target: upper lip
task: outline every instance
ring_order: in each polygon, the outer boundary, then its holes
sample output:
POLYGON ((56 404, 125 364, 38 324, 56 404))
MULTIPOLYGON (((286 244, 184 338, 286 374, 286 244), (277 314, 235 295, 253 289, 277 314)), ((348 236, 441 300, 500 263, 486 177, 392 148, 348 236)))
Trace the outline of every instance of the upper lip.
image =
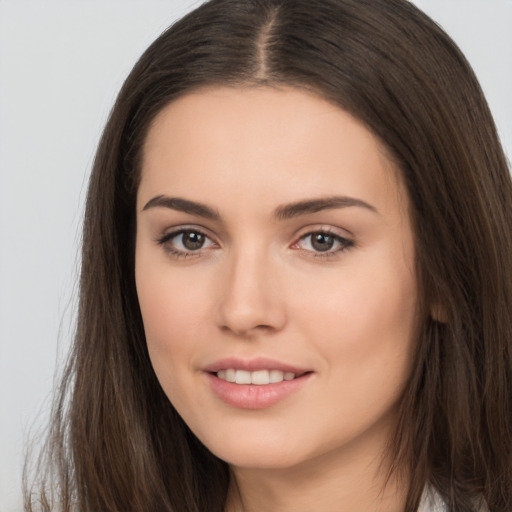
POLYGON ((210 373, 215 373, 221 370, 232 369, 249 371, 268 370, 279 370, 283 372, 288 372, 296 374, 302 374, 312 370, 310 370, 287 364, 277 360, 262 357, 250 359, 243 359, 231 357, 229 358, 225 358, 208 365, 203 370, 210 373))

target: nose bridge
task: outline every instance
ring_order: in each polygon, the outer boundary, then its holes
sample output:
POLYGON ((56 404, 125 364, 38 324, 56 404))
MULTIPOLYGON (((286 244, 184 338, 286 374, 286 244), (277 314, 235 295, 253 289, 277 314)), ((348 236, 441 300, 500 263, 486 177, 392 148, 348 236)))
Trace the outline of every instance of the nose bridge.
POLYGON ((284 326, 285 320, 285 311, 283 298, 279 288, 279 269, 269 250, 256 243, 248 243, 232 249, 225 263, 226 267, 223 273, 219 305, 220 321, 220 326, 237 334, 246 334, 255 329, 278 330, 284 326))

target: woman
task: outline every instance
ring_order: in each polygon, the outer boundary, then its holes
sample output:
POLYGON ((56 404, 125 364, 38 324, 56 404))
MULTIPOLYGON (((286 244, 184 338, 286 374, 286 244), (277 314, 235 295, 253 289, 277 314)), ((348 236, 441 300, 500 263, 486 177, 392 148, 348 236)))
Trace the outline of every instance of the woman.
POLYGON ((54 482, 41 500, 45 510, 174 511, 332 510, 337 511, 504 511, 512 509, 511 376, 511 181, 492 119, 471 68, 445 33, 412 5, 402 0, 296 0, 213 0, 198 8, 168 30, 146 51, 124 84, 102 138, 90 182, 85 220, 80 303, 77 337, 55 412, 50 448, 54 482))

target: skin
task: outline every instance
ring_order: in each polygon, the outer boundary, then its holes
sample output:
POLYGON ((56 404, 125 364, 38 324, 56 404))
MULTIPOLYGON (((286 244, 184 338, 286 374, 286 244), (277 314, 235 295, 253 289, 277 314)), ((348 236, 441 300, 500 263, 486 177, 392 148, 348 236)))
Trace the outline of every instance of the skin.
POLYGON ((213 453, 230 464, 234 479, 226 510, 242 510, 396 512, 403 510, 404 490, 394 478, 384 487, 383 461, 386 443, 395 424, 397 406, 410 372, 416 320, 417 292, 414 265, 414 249, 408 198, 399 174, 376 137, 352 116, 311 93, 289 88, 215 88, 190 93, 167 106, 155 119, 146 138, 137 208, 136 282, 151 362, 163 389, 192 431, 213 453), (265 356, 312 372, 302 387, 273 406, 255 410, 226 405, 211 389, 204 367, 228 356, 246 360, 265 356), (365 203, 323 209, 277 220, 274 211, 289 203, 334 196, 354 198, 365 203), (199 202, 220 214, 214 219, 148 202, 161 195, 199 202), (191 250, 180 235, 168 236, 183 227, 205 234, 203 248, 191 250), (327 231, 340 238, 327 254, 313 244, 310 234, 327 231))

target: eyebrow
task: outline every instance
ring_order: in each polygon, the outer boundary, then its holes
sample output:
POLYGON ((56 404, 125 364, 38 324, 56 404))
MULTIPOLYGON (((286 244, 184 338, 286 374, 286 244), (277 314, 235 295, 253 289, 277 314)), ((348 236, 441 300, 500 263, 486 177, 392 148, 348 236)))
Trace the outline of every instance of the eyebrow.
POLYGON ((274 216, 277 220, 285 220, 302 215, 315 213, 327 209, 334 209, 350 207, 361 207, 369 210, 375 213, 379 213, 376 208, 365 201, 355 198, 343 196, 330 196, 328 197, 303 200, 298 202, 278 207, 275 211, 274 216))
POLYGON ((218 211, 202 203, 176 197, 170 197, 161 195, 153 198, 147 202, 142 211, 157 207, 161 207, 171 209, 213 220, 220 220, 221 217, 218 211))
MULTIPOLYGON (((378 210, 370 204, 362 200, 355 198, 343 196, 331 196, 327 197, 302 200, 297 202, 277 207, 272 216, 277 220, 286 220, 303 215, 315 213, 324 210, 351 207, 361 207, 378 214, 378 210)), ((218 211, 202 203, 189 200, 183 198, 160 195, 149 200, 143 208, 142 211, 157 207, 161 207, 183 212, 189 214, 199 216, 211 220, 221 221, 221 216, 218 211)))

